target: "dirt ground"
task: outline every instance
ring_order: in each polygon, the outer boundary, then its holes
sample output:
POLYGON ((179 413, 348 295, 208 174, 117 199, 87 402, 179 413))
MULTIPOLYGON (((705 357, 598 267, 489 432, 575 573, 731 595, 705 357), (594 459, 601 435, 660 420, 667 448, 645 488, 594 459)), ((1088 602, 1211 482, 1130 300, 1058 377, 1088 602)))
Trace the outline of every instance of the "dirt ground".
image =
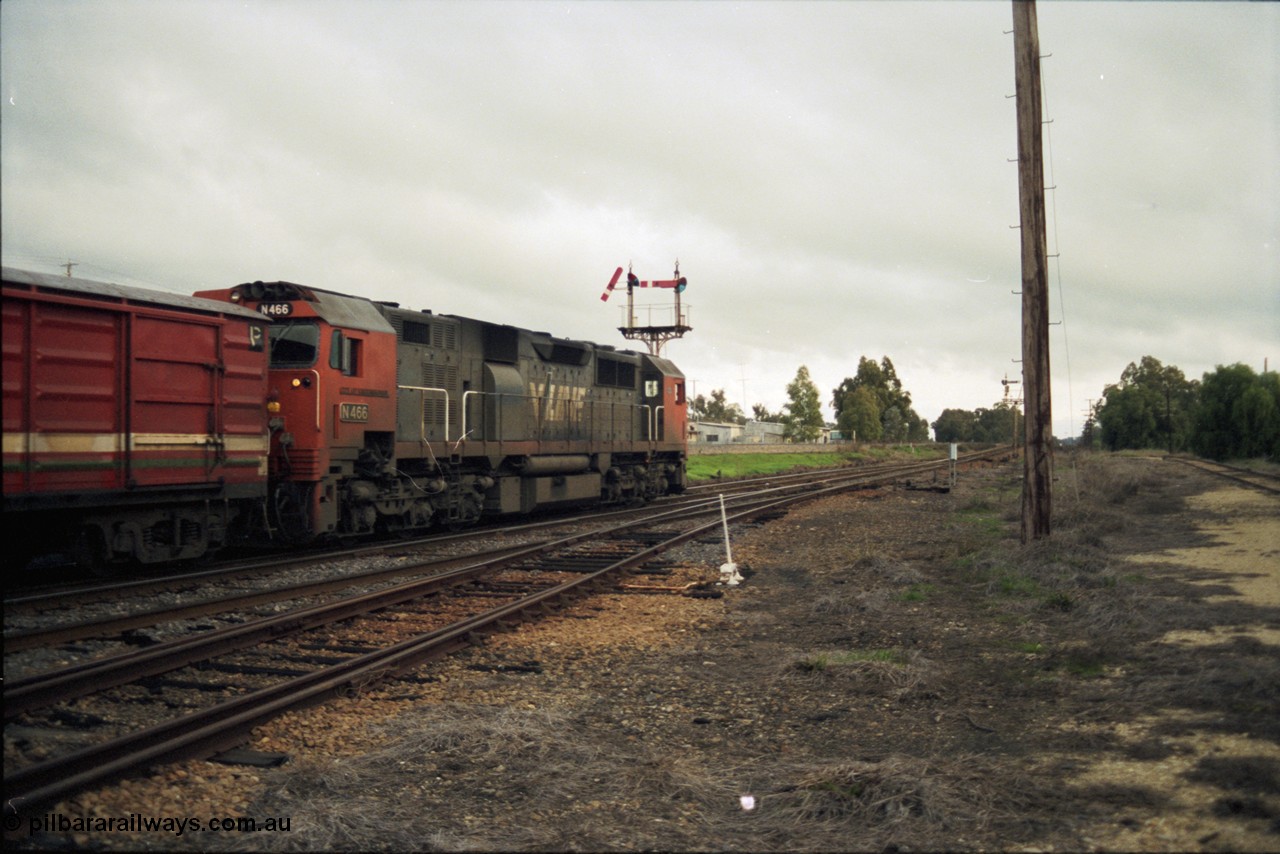
MULTIPOLYGON (((734 534, 733 556, 748 579, 719 599, 619 593, 580 602, 558 617, 504 635, 373 692, 288 716, 259 730, 252 746, 292 757, 277 770, 194 762, 56 807, 65 815, 228 815, 289 821, 284 832, 151 834, 43 833, 26 842, 43 846, 312 850, 1015 850, 1272 851, 1280 848, 1280 500, 1158 458, 1062 455, 1056 463, 1054 536, 1027 548, 1017 543, 1020 465, 964 473, 951 493, 899 488, 826 499, 734 534)), ((724 544, 709 539, 684 554, 689 570, 717 576, 724 544)))

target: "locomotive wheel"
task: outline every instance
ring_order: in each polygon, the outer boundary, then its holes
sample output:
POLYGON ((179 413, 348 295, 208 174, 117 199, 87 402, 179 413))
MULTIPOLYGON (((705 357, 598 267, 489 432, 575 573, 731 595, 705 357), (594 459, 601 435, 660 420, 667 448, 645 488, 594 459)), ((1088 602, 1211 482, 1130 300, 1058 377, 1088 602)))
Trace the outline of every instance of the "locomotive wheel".
POLYGON ((283 482, 276 488, 273 498, 273 506, 275 513, 275 523, 278 531, 284 540, 291 543, 302 543, 312 538, 310 519, 310 487, 301 487, 291 482, 283 482))

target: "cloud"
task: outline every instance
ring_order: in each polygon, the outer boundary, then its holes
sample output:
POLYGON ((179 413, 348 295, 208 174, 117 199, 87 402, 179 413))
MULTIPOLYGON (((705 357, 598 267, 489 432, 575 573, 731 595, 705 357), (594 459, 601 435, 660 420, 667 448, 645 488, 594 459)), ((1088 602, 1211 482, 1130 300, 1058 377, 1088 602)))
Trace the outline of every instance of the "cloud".
MULTIPOLYGON (((280 278, 621 345, 617 294, 605 305, 597 297, 615 267, 632 263, 642 278, 664 278, 679 258, 694 332, 668 350, 705 393, 716 387, 779 410, 798 366, 806 363, 825 396, 867 356, 892 358, 923 416, 992 404, 1019 354, 1017 184, 1011 17, 1007 2, 913 3, 268 2, 107 0, 76 4, 9 0, 0 5, 0 61, 7 93, 0 118, 4 263, 45 269, 71 258, 83 274, 185 291, 260 278, 280 278)), ((1280 324, 1277 127, 1280 122, 1280 10, 1270 4, 1088 4, 1039 4, 1049 161, 1051 278, 1054 350, 1056 431, 1066 434, 1083 400, 1147 353, 1196 375, 1222 361, 1262 362, 1280 324)))

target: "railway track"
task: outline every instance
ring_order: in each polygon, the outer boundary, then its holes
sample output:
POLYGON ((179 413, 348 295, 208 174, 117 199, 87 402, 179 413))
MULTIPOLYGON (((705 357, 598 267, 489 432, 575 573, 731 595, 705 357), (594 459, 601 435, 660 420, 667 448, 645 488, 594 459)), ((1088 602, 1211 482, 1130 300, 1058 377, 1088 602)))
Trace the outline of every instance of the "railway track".
MULTIPOLYGON (((6 813, 38 810, 79 790, 155 764, 219 753, 243 742, 251 729, 284 711, 408 673, 424 662, 482 639, 487 634, 555 611, 567 601, 609 586, 680 545, 719 532, 718 498, 713 519, 697 521, 712 510, 688 505, 668 507, 638 518, 532 545, 380 589, 181 638, 145 649, 7 682, 3 699, 7 742, 30 741, 40 727, 97 718, 108 724, 65 741, 72 746, 49 760, 8 762, 4 781, 6 813), (159 699, 126 722, 107 721, 106 712, 150 696, 159 699), (193 695, 226 698, 194 708, 193 695), (173 706, 185 713, 171 718, 173 706), (491 606, 476 611, 476 602, 491 606)), ((730 522, 744 522, 820 496, 925 474, 948 463, 942 461, 871 473, 855 470, 799 488, 758 487, 732 499, 730 522)))
POLYGON ((1274 473, 1225 464, 1200 458, 1173 455, 1166 458, 1238 483, 1245 485, 1273 494, 1280 494, 1280 476, 1274 473))
POLYGON ((639 519, 680 507, 693 512, 709 512, 717 507, 718 497, 810 490, 838 478, 889 476, 900 478, 940 471, 939 460, 905 464, 876 464, 796 472, 723 482, 716 481, 695 485, 682 496, 668 497, 645 507, 586 514, 561 515, 537 521, 351 547, 307 552, 299 556, 231 561, 193 571, 53 587, 12 592, 4 596, 5 648, 15 651, 117 633, 179 619, 332 591, 347 586, 410 574, 414 569, 392 569, 355 576, 347 574, 300 583, 291 589, 271 585, 272 575, 346 558, 393 554, 408 554, 420 549, 480 552, 492 539, 510 537, 527 539, 540 533, 605 520, 639 519), (67 625, 63 619, 53 628, 28 627, 15 629, 10 625, 37 622, 40 614, 89 605, 98 610, 108 603, 123 600, 146 601, 141 597, 193 588, 204 588, 215 583, 227 585, 232 591, 208 600, 193 601, 182 609, 156 608, 83 621, 83 626, 67 625))

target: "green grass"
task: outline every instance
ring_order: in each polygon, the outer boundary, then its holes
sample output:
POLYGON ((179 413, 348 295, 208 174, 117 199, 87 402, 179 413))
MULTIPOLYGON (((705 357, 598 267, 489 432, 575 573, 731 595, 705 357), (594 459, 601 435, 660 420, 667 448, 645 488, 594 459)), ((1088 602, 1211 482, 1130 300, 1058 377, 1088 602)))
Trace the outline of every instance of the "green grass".
POLYGON ((1008 530, 1008 526, 1004 518, 1005 509, 1012 499, 999 489, 989 489, 988 494, 974 497, 956 509, 954 518, 977 542, 971 544, 971 548, 975 550, 982 545, 993 543, 1003 538, 1008 530))
POLYGON ((1083 678, 1097 678, 1105 675, 1105 666, 1101 661, 1091 658, 1073 658, 1066 659, 1062 668, 1071 674, 1083 678))
POLYGON ((999 594, 1007 596, 1025 596, 1034 597, 1042 595, 1042 591, 1038 582, 1024 575, 1011 572, 1003 572, 995 580, 995 589, 999 594))
POLYGON ((711 480, 717 477, 738 477, 771 474, 805 468, 827 468, 854 464, 861 461, 882 461, 890 459, 919 460, 945 458, 946 450, 928 446, 895 445, 871 447, 855 452, 740 453, 691 455, 687 462, 687 477, 692 482, 711 480))
POLYGON ((937 589, 934 585, 925 583, 926 584, 914 584, 898 597, 901 601, 910 602, 916 602, 924 600, 937 589))
POLYGON ((687 464, 687 475, 690 481, 702 481, 720 477, 736 477, 773 474, 798 468, 824 468, 849 464, 858 461, 859 455, 851 453, 824 453, 736 454, 696 455, 689 458, 687 464))

